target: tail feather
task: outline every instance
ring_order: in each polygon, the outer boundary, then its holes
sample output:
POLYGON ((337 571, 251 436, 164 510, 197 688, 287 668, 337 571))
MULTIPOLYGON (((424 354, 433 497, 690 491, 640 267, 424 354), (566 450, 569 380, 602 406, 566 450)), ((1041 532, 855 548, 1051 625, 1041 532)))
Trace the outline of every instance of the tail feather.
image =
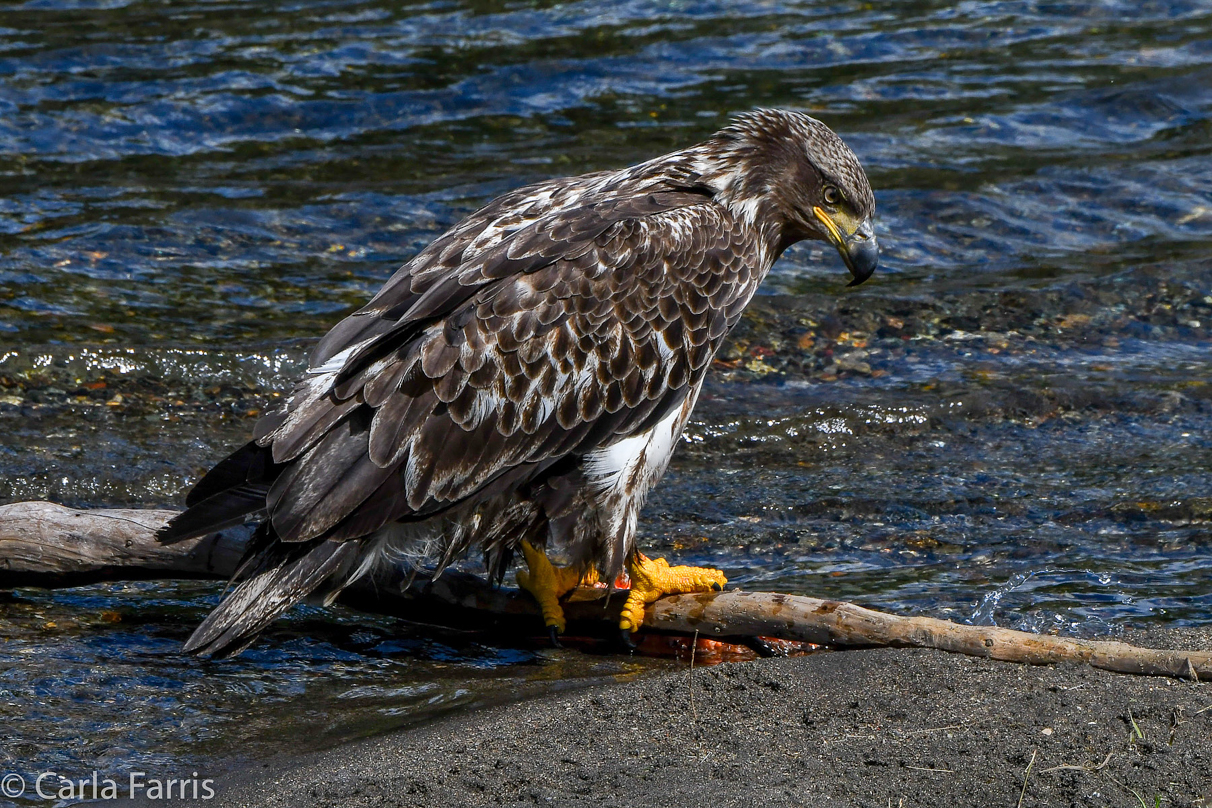
POLYGON ((314 545, 285 545, 277 541, 265 552, 285 554, 277 563, 258 563, 255 568, 259 570, 236 587, 192 634, 183 648, 183 652, 220 656, 234 655, 247 647, 265 627, 324 583, 356 555, 360 547, 359 541, 337 542, 324 540, 314 545))

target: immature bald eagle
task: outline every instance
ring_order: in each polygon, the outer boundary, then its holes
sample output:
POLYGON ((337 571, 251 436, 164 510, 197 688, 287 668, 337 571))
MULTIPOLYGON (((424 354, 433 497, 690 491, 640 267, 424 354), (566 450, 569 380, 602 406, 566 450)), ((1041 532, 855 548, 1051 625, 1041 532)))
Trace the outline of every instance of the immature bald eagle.
POLYGON ((849 148, 826 125, 801 113, 760 109, 741 116, 705 142, 625 169, 546 181, 505 194, 457 224, 395 273, 369 304, 337 324, 315 347, 309 369, 280 410, 257 423, 253 440, 214 467, 188 494, 186 510, 160 532, 161 542, 179 541, 253 518, 262 520, 233 590, 190 637, 186 651, 226 654, 241 648, 294 603, 314 592, 332 595, 379 563, 420 563, 438 571, 470 549, 481 550, 491 575, 501 577, 520 548, 531 570, 518 578, 538 599, 553 636, 565 625, 557 598, 585 573, 599 572, 609 582, 626 565, 634 582, 621 627, 636 630, 646 605, 662 593, 723 587, 722 573, 651 561, 635 550, 636 520, 647 493, 664 472, 717 350, 779 255, 800 239, 822 239, 836 246, 857 285, 875 270, 878 254, 871 218, 876 204, 865 173, 849 148), (542 550, 569 564, 553 569, 542 550))

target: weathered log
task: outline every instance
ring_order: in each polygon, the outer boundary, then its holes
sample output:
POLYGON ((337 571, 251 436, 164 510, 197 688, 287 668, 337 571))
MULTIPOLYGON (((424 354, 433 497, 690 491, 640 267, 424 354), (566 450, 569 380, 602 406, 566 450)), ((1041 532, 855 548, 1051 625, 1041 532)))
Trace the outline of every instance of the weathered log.
POLYGON ((1026 664, 1053 664, 1063 662, 1080 662, 1115 672, 1207 680, 1212 679, 1212 652, 1188 652, 1146 649, 1120 642, 1084 640, 1037 634, 989 626, 969 626, 929 617, 904 617, 880 612, 844 602, 758 592, 730 591, 718 594, 669 596, 657 602, 649 611, 644 625, 675 631, 696 631, 710 636, 725 631, 735 634, 757 634, 839 647, 921 647, 1026 664))
POLYGON ((238 528, 174 545, 162 545, 154 540, 155 531, 177 513, 169 510, 113 509, 75 510, 47 502, 21 502, 0 507, 0 587, 33 586, 51 588, 85 585, 110 580, 182 578, 228 578, 236 568, 251 533, 246 528, 238 528))
MULTIPOLYGON (((1212 681, 1212 653, 1145 649, 1118 642, 1082 640, 983 626, 969 626, 927 617, 901 617, 838 601, 770 593, 730 590, 720 593, 665 597, 649 608, 645 628, 717 638, 764 636, 841 648, 890 646, 929 648, 1000 660, 1034 664, 1078 662, 1111 671, 1212 681)), ((175 513, 162 510, 73 510, 43 501, 0 506, 0 587, 62 587, 109 580, 164 578, 228 578, 236 567, 250 532, 243 527, 168 546, 156 544, 153 532, 175 513)), ((534 633, 539 613, 531 598, 515 590, 494 588, 475 576, 448 572, 436 580, 412 580, 401 571, 356 584, 342 593, 341 602, 366 611, 392 615, 416 622, 495 633, 534 633)), ((623 597, 604 600, 604 590, 578 590, 565 606, 570 631, 605 635, 615 630, 623 597)))

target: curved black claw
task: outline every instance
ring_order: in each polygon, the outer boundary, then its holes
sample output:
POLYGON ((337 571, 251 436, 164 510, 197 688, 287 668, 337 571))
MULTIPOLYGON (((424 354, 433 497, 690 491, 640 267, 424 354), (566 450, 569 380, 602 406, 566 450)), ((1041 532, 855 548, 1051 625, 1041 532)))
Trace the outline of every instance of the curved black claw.
POLYGON ((553 625, 548 627, 549 631, 549 638, 551 643, 554 648, 561 649, 564 647, 559 639, 559 633, 556 626, 553 625))
POLYGON ((626 628, 622 628, 620 631, 620 640, 623 647, 629 651, 635 651, 638 647, 631 637, 632 632, 626 628))
POLYGON ((719 592, 723 591, 723 586, 717 582, 712 582, 711 587, 712 591, 719 592))

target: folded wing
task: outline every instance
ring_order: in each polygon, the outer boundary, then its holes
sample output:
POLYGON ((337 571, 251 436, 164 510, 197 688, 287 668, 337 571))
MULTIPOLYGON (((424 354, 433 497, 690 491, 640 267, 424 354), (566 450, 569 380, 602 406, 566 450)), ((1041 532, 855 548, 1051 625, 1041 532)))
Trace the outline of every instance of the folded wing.
POLYGON ((501 199, 439 239, 395 276, 367 307, 338 324, 318 345, 309 371, 282 411, 259 422, 254 440, 205 476, 188 499, 190 509, 166 528, 162 540, 177 540, 263 513, 281 542, 341 541, 368 535, 390 521, 427 518, 461 503, 501 493, 538 477, 554 464, 645 429, 681 402, 689 385, 697 380, 757 282, 744 226, 698 191, 651 184, 640 193, 603 192, 593 176, 572 181, 568 188, 538 186, 501 199))

